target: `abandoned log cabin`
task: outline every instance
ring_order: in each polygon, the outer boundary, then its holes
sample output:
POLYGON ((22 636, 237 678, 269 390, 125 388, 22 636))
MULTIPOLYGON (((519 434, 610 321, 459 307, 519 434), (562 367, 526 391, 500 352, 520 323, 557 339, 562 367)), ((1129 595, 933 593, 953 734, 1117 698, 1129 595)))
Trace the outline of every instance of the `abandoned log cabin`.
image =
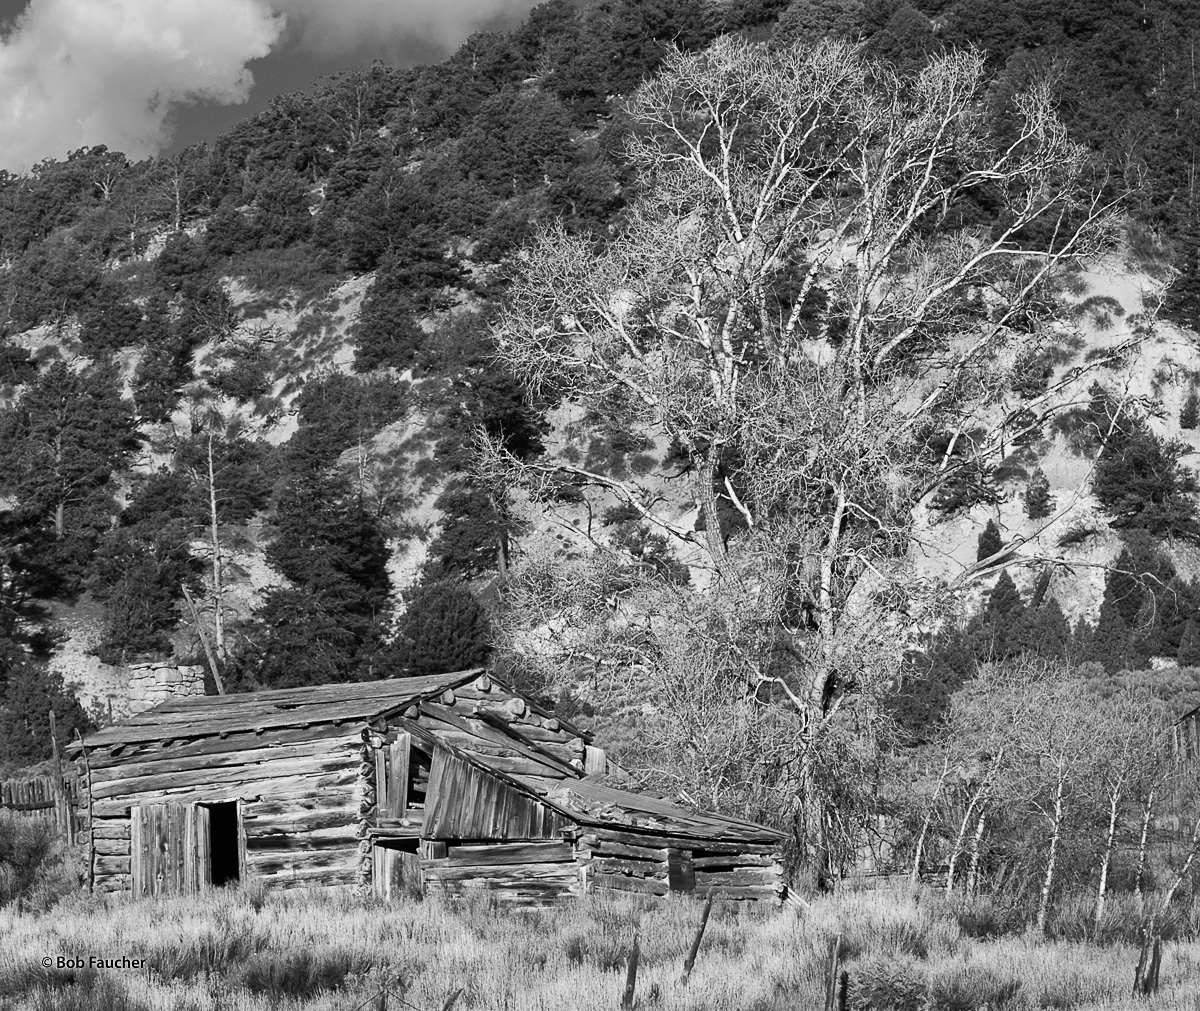
POLYGON ((89 820, 91 878, 94 889, 148 895, 180 893, 254 877, 270 886, 342 887, 386 898, 411 890, 456 894, 473 885, 494 890, 504 901, 544 902, 599 889, 657 894, 695 890, 733 899, 779 899, 785 891, 780 860, 781 834, 762 825, 711 815, 607 785, 623 774, 587 736, 481 669, 435 676, 172 700, 90 736, 71 753, 84 773, 89 820))

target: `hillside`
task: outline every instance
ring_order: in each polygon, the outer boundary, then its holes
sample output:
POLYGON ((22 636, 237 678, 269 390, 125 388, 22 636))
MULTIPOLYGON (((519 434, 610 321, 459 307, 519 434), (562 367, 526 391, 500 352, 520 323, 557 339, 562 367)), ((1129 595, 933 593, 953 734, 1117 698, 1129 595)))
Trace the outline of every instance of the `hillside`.
MULTIPOLYGON (((550 221, 599 248, 620 231, 647 184, 625 151, 636 126, 623 102, 661 64, 664 39, 695 52, 727 32, 782 45, 804 32, 842 37, 909 74, 943 48, 970 42, 987 48, 989 114, 1006 130, 1004 96, 1060 59, 1089 71, 1058 82, 1067 127, 1091 149, 1125 215, 1126 233, 1101 256, 1056 276, 1057 352, 1038 358, 1042 386, 1055 387, 1040 436, 992 461, 985 494, 920 502, 905 559, 916 578, 951 588, 964 621, 986 603, 999 567, 976 571, 978 539, 990 519, 1013 552, 1002 560, 1027 599, 1047 571, 1048 589, 1072 623, 1096 621, 1123 535, 1089 486, 1097 457, 1049 419, 1085 402, 1094 381, 1137 409, 1159 441, 1183 440, 1182 466, 1194 473, 1197 430, 1178 427, 1182 406, 1199 374, 1192 320, 1190 204, 1180 195, 1181 146, 1196 112, 1184 83, 1186 18, 1173 8, 1010 12, 1004 24, 967 3, 641 3, 619 0, 578 6, 551 0, 511 34, 478 34, 440 66, 351 71, 284 99, 210 144, 137 164, 101 147, 0 180, 0 245, 5 250, 0 473, 0 632, 10 650, 78 682, 86 708, 102 710, 125 665, 147 661, 206 664, 201 629, 216 645, 223 674, 238 688, 346 679, 489 655, 487 624, 514 560, 574 563, 600 549, 703 590, 712 578, 691 465, 668 432, 537 390, 498 364, 492 326, 529 238, 550 221), (663 537, 604 482, 564 482, 549 509, 520 496, 501 502, 472 468, 478 427, 519 460, 630 481, 679 536, 663 537), (1022 496, 1040 466, 1057 507, 1050 519, 1030 520, 1022 496), (1146 133, 1133 160, 1122 129, 1142 122, 1146 133), (1151 66, 1179 86, 1151 88, 1143 80, 1151 66), (1105 40, 1128 41, 1120 75, 1105 40), (197 624, 181 592, 185 583, 200 608, 197 624), (214 510, 221 585, 214 587, 214 510), (1114 363, 1105 351, 1134 339, 1114 363)), ((1168 533, 1164 546, 1183 582, 1200 575, 1191 540, 1168 533)), ((1023 393, 1011 393, 992 407, 994 425, 1021 406, 1023 393)))

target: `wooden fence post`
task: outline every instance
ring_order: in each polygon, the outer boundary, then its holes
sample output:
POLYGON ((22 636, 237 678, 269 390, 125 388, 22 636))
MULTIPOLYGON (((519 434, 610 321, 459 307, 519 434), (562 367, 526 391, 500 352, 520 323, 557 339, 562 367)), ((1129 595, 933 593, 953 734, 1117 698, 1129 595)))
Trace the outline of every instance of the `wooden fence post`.
POLYGON ((710 888, 703 908, 701 918, 683 967, 679 982, 680 986, 686 986, 695 963, 712 906, 712 889, 710 888))
POLYGON ((838 973, 842 935, 838 933, 832 943, 826 983, 826 989, 824 1011, 834 1011, 837 1005, 838 973))
POLYGON ((639 932, 635 929, 633 936, 633 941, 628 960, 627 975, 621 1005, 621 1011, 633 1011, 636 986, 638 963, 640 953, 639 942, 639 932))

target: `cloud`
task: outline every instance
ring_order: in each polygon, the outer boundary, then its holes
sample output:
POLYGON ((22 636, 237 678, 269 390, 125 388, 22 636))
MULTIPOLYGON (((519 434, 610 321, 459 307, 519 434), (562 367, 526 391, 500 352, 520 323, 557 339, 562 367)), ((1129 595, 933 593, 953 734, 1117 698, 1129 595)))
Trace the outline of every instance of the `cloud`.
POLYGON ((300 45, 312 51, 324 54, 352 52, 365 46, 418 37, 449 47, 456 45, 474 31, 500 18, 528 13, 535 0, 337 0, 279 0, 296 32, 300 45))
POLYGON ((346 55, 350 65, 356 52, 417 38, 451 47, 490 19, 529 10, 530 0, 211 0, 32 0, 0 45, 0 166, 21 172, 43 158, 61 158, 78 147, 103 144, 137 158, 158 152, 170 142, 170 109, 181 103, 237 104, 246 101, 254 80, 246 64, 284 45, 326 57, 346 55))
POLYGON ((61 157, 77 147, 104 144, 138 158, 161 149, 167 139, 166 122, 173 102, 210 101, 225 104, 244 102, 254 81, 245 64, 266 55, 281 35, 285 22, 264 5, 248 0, 32 0, 0 47, 0 165, 18 171, 45 157, 61 157))

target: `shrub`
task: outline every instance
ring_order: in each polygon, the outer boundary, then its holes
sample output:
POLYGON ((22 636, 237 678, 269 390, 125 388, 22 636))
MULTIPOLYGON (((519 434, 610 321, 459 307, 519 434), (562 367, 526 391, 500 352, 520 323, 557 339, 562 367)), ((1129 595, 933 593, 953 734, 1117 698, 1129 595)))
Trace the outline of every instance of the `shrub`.
POLYGON ((934 975, 929 986, 929 1011, 977 1011, 981 1008, 998 1011, 1022 1006, 1026 1001, 1020 980, 1005 975, 989 967, 957 965, 934 975))
POLYGON ((66 848, 57 841, 54 831, 46 821, 18 815, 12 812, 0 810, 0 906, 17 903, 26 908, 47 909, 69 892, 78 889, 81 880, 70 864, 66 848))
POLYGON ((852 1011, 928 1011, 927 988, 924 972, 910 962, 892 959, 870 959, 862 962, 850 972, 846 1006, 852 1011))
POLYGON ((1181 408, 1179 423, 1181 429, 1194 430, 1200 422, 1200 394, 1193 388, 1189 392, 1181 408))

